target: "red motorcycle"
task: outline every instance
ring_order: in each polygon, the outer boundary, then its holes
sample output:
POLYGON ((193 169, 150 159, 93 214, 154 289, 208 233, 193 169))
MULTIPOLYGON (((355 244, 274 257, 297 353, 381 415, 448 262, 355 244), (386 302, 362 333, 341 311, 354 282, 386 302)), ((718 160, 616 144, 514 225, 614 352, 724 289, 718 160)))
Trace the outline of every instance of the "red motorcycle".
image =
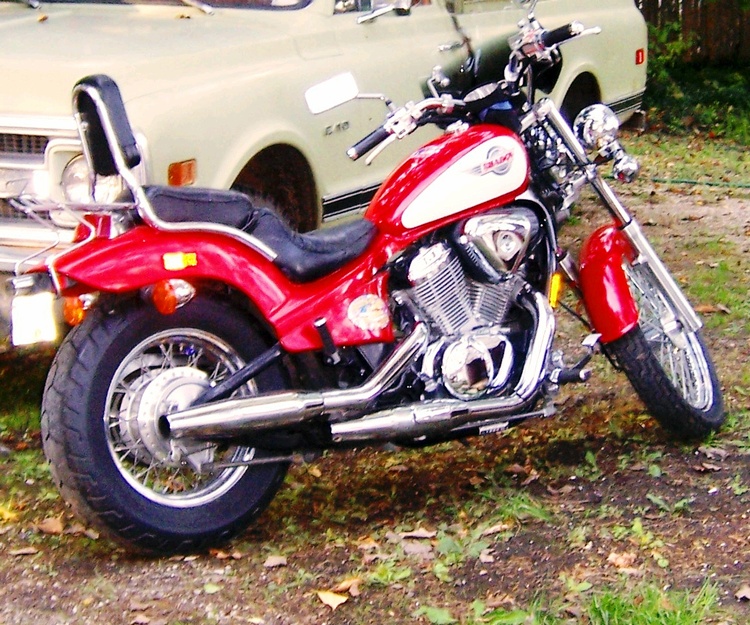
MULTIPOLYGON (((614 178, 631 181, 638 167, 617 141, 618 119, 602 104, 582 110, 572 127, 549 99, 534 103, 533 77, 560 62, 560 44, 594 32, 575 22, 548 32, 530 13, 513 39, 504 79, 461 96, 437 90, 446 86, 436 73, 427 99, 389 110, 385 123, 349 151, 354 159, 433 123, 446 131, 408 157, 383 184, 362 218, 302 235, 290 230, 274 211, 256 198, 232 191, 141 186, 132 170, 141 159, 117 86, 105 76, 86 77, 74 87, 74 109, 90 166, 97 176, 121 175, 133 196, 121 204, 65 208, 79 219, 75 245, 17 280, 15 332, 35 335, 32 312, 40 296, 64 298, 68 319, 76 323, 61 344, 48 377, 42 408, 43 446, 63 496, 83 519, 132 548, 162 552, 193 550, 224 541, 239 532, 270 503, 292 461, 313 459, 325 449, 388 443, 417 446, 502 431, 518 421, 554 414, 552 399, 560 385, 588 379, 587 361, 599 348, 625 373, 653 416, 679 437, 701 437, 718 428, 724 419, 720 385, 700 332, 701 322, 631 216, 598 170, 606 162, 614 162, 614 178), (593 187, 613 222, 588 236, 576 261, 558 244, 558 231, 585 185, 593 187), (576 293, 586 309, 590 330, 580 362, 568 365, 554 347, 556 306, 564 283, 576 293)), ((350 76, 339 76, 308 91, 308 106, 316 112, 359 96, 350 76)))

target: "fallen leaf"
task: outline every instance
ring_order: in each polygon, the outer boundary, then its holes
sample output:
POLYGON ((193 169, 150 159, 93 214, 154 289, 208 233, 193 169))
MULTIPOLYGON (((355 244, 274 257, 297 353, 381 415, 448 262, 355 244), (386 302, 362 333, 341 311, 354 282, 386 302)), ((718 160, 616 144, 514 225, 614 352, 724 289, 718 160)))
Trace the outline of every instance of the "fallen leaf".
POLYGON ((496 560, 492 554, 492 550, 488 548, 481 551, 479 557, 480 562, 485 563, 492 563, 496 560))
POLYGON ((76 536, 84 534, 86 530, 86 527, 79 523, 75 523, 64 530, 64 534, 68 535, 72 535, 76 536))
POLYGON ((348 592, 349 595, 353 597, 359 596, 362 593, 359 589, 359 585, 361 582, 361 578, 357 577, 351 577, 353 578, 348 578, 342 581, 334 590, 335 593, 341 593, 348 592))
POLYGON ((35 526, 43 533, 53 535, 61 535, 64 531, 64 526, 60 517, 48 517, 35 526))
POLYGON ((729 452, 723 449, 714 447, 702 446, 698 448, 698 451, 706 456, 710 459, 715 460, 725 460, 729 456, 729 452))
POLYGON ((30 547, 25 547, 12 550, 9 551, 9 555, 14 556, 18 556, 33 555, 38 553, 38 550, 34 547, 28 546, 30 547))
POLYGON ((750 601, 750 585, 744 584, 735 594, 736 599, 742 601, 750 601))
POLYGON ((329 591, 317 591, 317 595, 321 602, 328 606, 333 610, 334 610, 340 605, 344 603, 348 600, 348 596, 329 591))
POLYGON ((618 553, 614 551, 608 555, 607 562, 620 569, 632 568, 637 556, 633 553, 625 552, 627 553, 618 553))
POLYGON ((379 549, 380 545, 376 541, 370 537, 363 540, 358 544, 357 549, 364 551, 371 551, 379 549))
POLYGON ((0 505, 0 520, 5 521, 10 521, 12 522, 18 520, 18 513, 10 509, 9 505, 0 505))
POLYGON ((714 305, 708 304, 704 304, 695 306, 695 310, 700 314, 716 314, 714 313, 730 314, 731 310, 724 305, 718 304, 714 305))
POLYGON ((701 464, 694 467, 695 470, 699 472, 717 472, 722 470, 721 466, 711 463, 706 462, 702 462, 701 464))
POLYGON ((214 583, 209 582, 204 585, 203 590, 205 594, 211 595, 220 592, 221 588, 220 586, 214 583))
POLYGON ((266 568, 273 568, 278 567, 287 566, 287 557, 280 555, 272 555, 267 558, 263 565, 266 568))
POLYGON ((433 556, 432 549, 433 551, 432 545, 428 543, 412 540, 406 540, 401 544, 405 554, 418 556, 424 559, 428 559, 433 556))
POLYGON ((486 529, 482 532, 482 536, 484 537, 507 531, 513 529, 513 525, 508 523, 503 522, 492 526, 486 529))
POLYGON ((532 469, 528 475, 528 476, 521 484, 522 486, 526 486, 538 480, 540 476, 538 472, 536 470, 532 469))
POLYGON ((222 550, 218 549, 209 550, 210 555, 217 559, 221 560, 225 560, 231 558, 230 554, 222 550))
POLYGON ((131 625, 147 625, 152 621, 147 615, 143 614, 137 614, 130 622, 131 625))
POLYGON ((320 478, 322 477, 322 473, 319 467, 315 466, 310 466, 307 471, 309 474, 316 478, 320 478))
POLYGON ((430 531, 423 528, 419 528, 409 532, 403 532, 398 535, 402 538, 425 539, 433 538, 437 535, 437 531, 430 531))

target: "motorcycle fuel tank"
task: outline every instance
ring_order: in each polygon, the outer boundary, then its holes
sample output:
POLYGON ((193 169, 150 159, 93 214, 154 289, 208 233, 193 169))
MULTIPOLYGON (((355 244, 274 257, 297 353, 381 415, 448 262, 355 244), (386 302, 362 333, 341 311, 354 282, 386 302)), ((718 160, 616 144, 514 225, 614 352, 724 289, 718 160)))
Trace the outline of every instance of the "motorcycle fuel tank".
POLYGON ((447 133, 417 150, 400 165, 383 184, 370 205, 365 217, 378 226, 379 231, 397 236, 407 235, 414 238, 463 216, 467 216, 510 201, 526 190, 529 178, 529 161, 523 145, 517 135, 502 126, 479 125, 458 131, 447 133))

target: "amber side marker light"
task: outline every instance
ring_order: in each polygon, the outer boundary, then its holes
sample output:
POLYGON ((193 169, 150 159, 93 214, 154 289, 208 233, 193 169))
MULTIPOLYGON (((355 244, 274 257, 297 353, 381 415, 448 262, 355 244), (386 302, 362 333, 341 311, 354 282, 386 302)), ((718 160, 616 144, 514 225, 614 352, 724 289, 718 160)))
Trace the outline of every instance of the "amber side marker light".
POLYGON ((197 176, 197 162, 194 158, 186 161, 171 163, 168 167, 168 173, 167 180, 169 186, 187 186, 195 183, 197 176))
POLYGON ((556 272, 552 277, 550 282, 549 299, 550 306, 554 309, 558 307, 565 285, 563 277, 560 272, 556 272))

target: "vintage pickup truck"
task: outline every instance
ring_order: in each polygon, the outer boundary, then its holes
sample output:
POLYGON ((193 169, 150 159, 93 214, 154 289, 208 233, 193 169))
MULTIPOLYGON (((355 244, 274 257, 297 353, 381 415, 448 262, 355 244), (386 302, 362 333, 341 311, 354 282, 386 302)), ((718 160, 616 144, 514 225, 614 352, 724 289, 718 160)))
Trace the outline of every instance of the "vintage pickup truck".
MULTIPOLYGON (((510 0, 397 0, 392 4, 374 4, 374 0, 45 0, 4 0, 0 2, 0 246, 0 280, 32 264, 53 247, 69 243, 73 225, 53 212, 46 220, 36 221, 11 207, 11 198, 26 196, 73 202, 90 202, 89 177, 71 114, 70 93, 75 82, 86 74, 103 73, 112 76, 119 85, 144 158, 139 174, 144 183, 244 189, 267 197, 298 229, 311 229, 365 207, 390 168, 429 136, 420 132, 368 166, 348 161, 345 149, 379 124, 387 112, 380 101, 359 100, 315 117, 306 109, 304 94, 309 87, 339 72, 352 71, 362 91, 383 93, 397 103, 420 98, 434 66, 441 66, 458 92, 477 81, 497 79, 506 59, 507 39, 524 11, 510 0)), ((605 101, 624 119, 639 107, 646 82, 646 26, 633 0, 541 0, 535 13, 549 30, 575 19, 587 26, 601 26, 602 34, 565 45, 562 69, 541 85, 570 115, 591 102, 605 101)), ((119 179, 98 179, 94 195, 98 201, 111 200, 122 191, 119 179)), ((8 335, 8 297, 0 297, 0 338, 8 335)))

